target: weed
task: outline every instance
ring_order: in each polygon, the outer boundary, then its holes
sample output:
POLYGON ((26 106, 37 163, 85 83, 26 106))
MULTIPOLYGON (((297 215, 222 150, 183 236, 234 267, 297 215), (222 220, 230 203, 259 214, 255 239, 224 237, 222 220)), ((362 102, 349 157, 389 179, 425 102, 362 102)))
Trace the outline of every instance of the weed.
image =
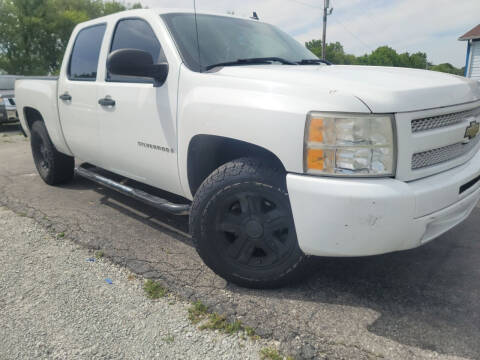
POLYGON ((201 301, 197 301, 192 304, 192 305, 188 310, 189 315, 188 316, 189 319, 193 324, 197 324, 207 316, 207 306, 200 302, 201 301))
POLYGON ((132 281, 136 279, 136 276, 133 274, 129 274, 127 278, 128 281, 132 281))
POLYGON ((263 360, 285 360, 283 359, 289 360, 293 360, 293 358, 289 356, 285 357, 281 354, 280 354, 278 350, 273 348, 263 348, 260 352, 260 358, 263 360))
POLYGON ((169 344, 170 344, 174 342, 174 336, 170 335, 166 336, 164 339, 163 337, 163 341, 164 341, 169 344))
POLYGON ((104 257, 105 253, 104 255, 104 251, 100 250, 95 252, 95 257, 96 259, 100 259, 104 257))
POLYGON ((26 217, 27 215, 28 214, 24 212, 21 212, 17 214, 22 217, 26 217))
POLYGON ((146 281, 145 282, 143 288, 148 298, 153 299, 158 299, 163 297, 166 295, 167 291, 161 284, 150 279, 146 281))
POLYGON ((211 330, 218 330, 226 334, 232 334, 242 332, 241 336, 245 339, 245 334, 253 340, 259 339, 259 336, 255 334, 255 330, 253 328, 244 326, 241 321, 235 320, 233 322, 229 322, 225 316, 217 313, 209 313, 207 306, 196 300, 188 310, 188 318, 193 324, 197 324, 203 322, 199 327, 200 330, 210 329, 211 330))
POLYGON ((258 340, 260 337, 256 334, 254 329, 250 327, 246 326, 245 328, 244 326, 244 330, 247 336, 251 338, 253 340, 258 340))
POLYGON ((240 321, 228 322, 224 315, 220 315, 216 313, 213 313, 208 316, 208 320, 198 328, 202 330, 204 329, 219 330, 227 334, 231 334, 239 332, 244 330, 242 323, 240 321))
POLYGON ((65 233, 63 232, 61 232, 57 234, 57 238, 64 238, 65 237, 65 233))

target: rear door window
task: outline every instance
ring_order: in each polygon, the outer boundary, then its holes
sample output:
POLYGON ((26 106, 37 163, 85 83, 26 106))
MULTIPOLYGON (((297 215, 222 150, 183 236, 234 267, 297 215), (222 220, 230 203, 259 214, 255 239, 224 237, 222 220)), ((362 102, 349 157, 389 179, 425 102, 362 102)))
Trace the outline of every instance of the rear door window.
MULTIPOLYGON (((144 51, 150 53, 155 63, 167 62, 160 44, 150 25, 146 21, 139 19, 133 18, 120 20, 117 24, 112 41, 110 52, 120 49, 135 49, 144 51)), ((151 83, 154 81, 148 78, 144 78, 120 76, 107 73, 107 81, 124 82, 140 82, 151 83)))
POLYGON ((99 56, 106 27, 106 24, 101 24, 82 29, 78 34, 72 50, 68 71, 68 77, 70 80, 83 81, 96 81, 99 56))

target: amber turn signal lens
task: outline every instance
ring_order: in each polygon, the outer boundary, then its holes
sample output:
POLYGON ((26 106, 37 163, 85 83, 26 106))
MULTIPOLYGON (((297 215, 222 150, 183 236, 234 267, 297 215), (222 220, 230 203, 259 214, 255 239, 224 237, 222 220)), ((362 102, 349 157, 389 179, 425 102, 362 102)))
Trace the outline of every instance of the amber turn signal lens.
POLYGON ((322 118, 312 118, 310 122, 309 132, 309 136, 308 141, 311 142, 323 142, 324 138, 323 139, 324 129, 324 123, 322 118))
POLYGON ((324 152, 323 150, 315 149, 308 149, 307 160, 307 168, 310 169, 319 170, 323 170, 324 168, 324 152))

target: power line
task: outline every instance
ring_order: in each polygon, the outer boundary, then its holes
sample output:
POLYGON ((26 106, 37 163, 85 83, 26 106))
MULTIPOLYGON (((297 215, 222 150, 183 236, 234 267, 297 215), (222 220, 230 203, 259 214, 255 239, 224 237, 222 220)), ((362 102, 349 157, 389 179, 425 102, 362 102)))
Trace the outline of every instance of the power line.
POLYGON ((307 3, 297 0, 289 0, 289 1, 309 7, 319 9, 323 9, 323 7, 319 6, 317 6, 307 3))
POLYGON ((346 31, 353 37, 360 42, 371 51, 373 51, 373 49, 370 45, 365 42, 351 31, 341 22, 337 19, 331 19, 333 20, 338 24, 342 26, 344 29, 346 31))
MULTIPOLYGON (((373 47, 368 44, 356 35, 345 26, 342 22, 335 18, 331 19, 343 27, 345 31, 351 35, 354 38, 364 45, 368 50, 373 51, 373 47)), ((319 9, 323 9, 323 7, 319 6, 317 6, 297 0, 287 0, 304 6, 306 6, 312 8, 319 9)))

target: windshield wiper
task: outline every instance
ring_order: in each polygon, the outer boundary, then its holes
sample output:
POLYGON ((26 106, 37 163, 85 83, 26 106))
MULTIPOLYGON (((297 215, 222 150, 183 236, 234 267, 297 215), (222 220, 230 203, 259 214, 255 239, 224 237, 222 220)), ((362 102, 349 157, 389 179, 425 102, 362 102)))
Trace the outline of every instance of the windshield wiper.
POLYGON ((287 65, 296 65, 298 64, 279 57, 263 57, 261 58, 254 58, 238 59, 234 61, 219 63, 206 66, 206 70, 210 70, 216 67, 227 66, 232 66, 250 64, 269 64, 272 62, 278 62, 287 65))
POLYGON ((316 65, 322 63, 328 65, 332 65, 332 63, 326 60, 318 59, 302 59, 301 61, 297 62, 296 63, 296 64, 303 65, 316 65))

